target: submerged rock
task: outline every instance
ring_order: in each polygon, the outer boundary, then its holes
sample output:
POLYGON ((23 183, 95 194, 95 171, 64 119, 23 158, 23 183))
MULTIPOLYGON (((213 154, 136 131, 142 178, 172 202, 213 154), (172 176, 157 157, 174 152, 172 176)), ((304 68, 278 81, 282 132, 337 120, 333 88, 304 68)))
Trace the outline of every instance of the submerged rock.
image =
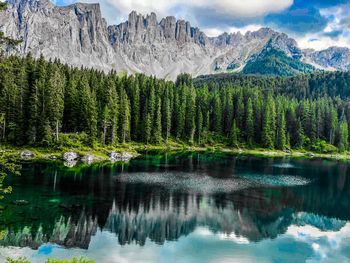
POLYGON ((67 152, 63 154, 63 160, 66 162, 72 162, 78 159, 79 157, 79 155, 75 152, 67 152))
POLYGON ((28 150, 25 150, 21 152, 21 158, 27 159, 32 158, 34 157, 34 153, 28 150))
POLYGON ((28 201, 24 200, 15 200, 14 199, 13 204, 21 206, 22 205, 27 205, 30 203, 28 201))

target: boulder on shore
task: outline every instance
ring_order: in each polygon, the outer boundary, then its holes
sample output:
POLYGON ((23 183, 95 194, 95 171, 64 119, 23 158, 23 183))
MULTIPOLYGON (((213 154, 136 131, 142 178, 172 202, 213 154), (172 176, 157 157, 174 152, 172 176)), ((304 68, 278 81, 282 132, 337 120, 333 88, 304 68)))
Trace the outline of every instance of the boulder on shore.
POLYGON ((78 159, 79 157, 79 155, 75 152, 67 152, 63 154, 63 160, 67 162, 72 162, 78 159))
POLYGON ((27 159, 32 158, 34 157, 34 153, 28 150, 23 150, 25 151, 22 151, 20 155, 21 155, 21 158, 27 159))

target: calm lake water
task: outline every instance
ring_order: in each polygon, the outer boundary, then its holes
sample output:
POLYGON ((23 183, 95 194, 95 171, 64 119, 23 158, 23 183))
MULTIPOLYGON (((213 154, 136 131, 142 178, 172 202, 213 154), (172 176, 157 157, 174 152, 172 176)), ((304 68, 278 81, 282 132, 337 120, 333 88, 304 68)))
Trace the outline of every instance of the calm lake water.
POLYGON ((6 181, 13 186, 13 193, 4 200, 6 208, 2 213, 0 225, 6 230, 6 235, 0 242, 0 263, 8 256, 16 257, 25 256, 33 262, 44 262, 47 257, 68 258, 81 255, 94 259, 98 262, 168 262, 202 262, 350 262, 350 190, 349 163, 333 161, 278 158, 274 159, 210 154, 184 154, 180 155, 145 155, 131 161, 127 164, 80 166, 68 169, 59 163, 27 163, 23 165, 22 175, 6 181), (15 200, 24 200, 28 202, 19 203, 15 200))

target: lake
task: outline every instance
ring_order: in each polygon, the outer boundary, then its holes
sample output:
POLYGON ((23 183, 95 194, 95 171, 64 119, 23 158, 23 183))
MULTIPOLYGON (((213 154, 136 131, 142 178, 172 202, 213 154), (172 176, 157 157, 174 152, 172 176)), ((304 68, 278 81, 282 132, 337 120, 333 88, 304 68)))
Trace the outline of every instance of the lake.
POLYGON ((8 256, 16 257, 25 256, 32 262, 44 262, 46 258, 70 258, 74 256, 85 256, 100 262, 192 262, 350 262, 350 192, 349 163, 315 159, 264 158, 213 154, 186 153, 182 154, 145 154, 125 164, 97 164, 89 166, 81 164, 70 169, 58 162, 28 162, 23 164, 21 177, 7 177, 7 184, 13 185, 13 193, 1 201, 6 208, 1 215, 1 225, 6 234, 0 242, 0 263, 8 256))

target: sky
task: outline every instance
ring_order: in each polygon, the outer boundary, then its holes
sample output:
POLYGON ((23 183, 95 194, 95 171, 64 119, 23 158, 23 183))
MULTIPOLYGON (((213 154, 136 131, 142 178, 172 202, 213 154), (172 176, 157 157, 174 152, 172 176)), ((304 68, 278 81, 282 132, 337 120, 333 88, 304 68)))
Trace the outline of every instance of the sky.
MULTIPOLYGON (((275 30, 283 32, 296 39, 302 48, 312 48, 318 50, 326 48, 330 46, 343 46, 350 47, 350 0, 82 0, 79 2, 96 2, 100 3, 103 17, 107 18, 108 24, 117 24, 126 20, 130 12, 134 10, 145 15, 151 12, 156 12, 159 21, 162 17, 170 15, 176 16, 179 19, 184 19, 190 22, 192 26, 197 26, 209 36, 216 36, 224 32, 235 32, 239 31, 244 32, 256 30, 262 27, 270 27, 275 30)), ((77 2, 76 0, 51 0, 58 5, 65 5, 77 2)))

